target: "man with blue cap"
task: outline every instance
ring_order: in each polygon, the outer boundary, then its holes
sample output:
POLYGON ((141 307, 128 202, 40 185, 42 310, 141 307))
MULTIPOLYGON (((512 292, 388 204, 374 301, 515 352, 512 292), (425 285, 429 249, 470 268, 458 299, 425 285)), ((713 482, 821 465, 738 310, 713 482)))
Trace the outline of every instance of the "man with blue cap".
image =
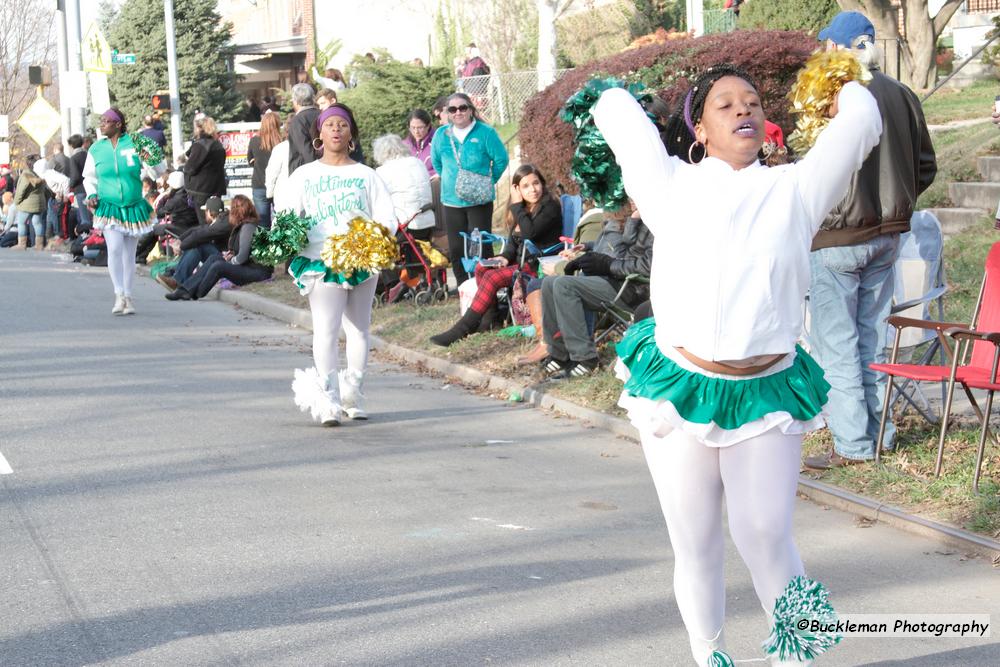
MULTIPOLYGON (((813 241, 811 258, 812 280, 810 291, 810 342, 831 386, 827 409, 835 450, 827 455, 805 458, 805 467, 822 470, 874 459, 885 391, 885 377, 872 371, 869 364, 885 362, 886 332, 884 321, 889 315, 894 284, 893 266, 898 254, 900 233, 908 232, 916 198, 933 182, 937 169, 935 155, 920 103, 911 89, 878 71, 878 53, 873 23, 861 13, 849 11, 839 13, 818 35, 829 50, 851 50, 874 75, 868 87, 881 112, 883 131, 878 144, 855 175, 847 196, 827 217, 813 241)), ((895 430, 888 422, 883 443, 891 449, 895 430)))

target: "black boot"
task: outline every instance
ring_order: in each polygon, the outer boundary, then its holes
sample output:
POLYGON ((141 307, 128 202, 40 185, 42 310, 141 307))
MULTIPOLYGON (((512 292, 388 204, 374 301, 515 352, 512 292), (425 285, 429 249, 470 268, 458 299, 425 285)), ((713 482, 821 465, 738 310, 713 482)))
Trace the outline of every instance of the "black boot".
POLYGON ((496 305, 492 305, 488 309, 481 317, 478 327, 478 332, 487 332, 493 329, 497 319, 498 311, 496 305))
POLYGON ((465 313, 460 320, 447 331, 434 336, 430 337, 430 341, 435 344, 441 346, 446 347, 476 331, 481 320, 481 316, 470 308, 465 313))
POLYGON ((192 294, 187 289, 182 286, 178 286, 177 289, 172 292, 165 295, 165 298, 172 301, 181 300, 192 300, 192 294))

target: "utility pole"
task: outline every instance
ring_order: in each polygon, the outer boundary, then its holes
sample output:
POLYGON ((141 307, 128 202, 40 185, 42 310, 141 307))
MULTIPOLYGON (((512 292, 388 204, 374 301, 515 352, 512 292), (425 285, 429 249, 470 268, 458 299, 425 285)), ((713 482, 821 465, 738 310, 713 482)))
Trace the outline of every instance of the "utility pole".
MULTIPOLYGON (((68 35, 67 46, 68 71, 78 73, 74 76, 82 76, 82 57, 81 48, 82 36, 79 0, 63 0, 65 8, 65 24, 68 35)), ((73 100, 67 101, 70 106, 70 134, 85 134, 87 126, 86 115, 88 104, 85 95, 83 99, 77 101, 73 100)))
POLYGON ((164 0, 164 8, 169 88, 170 98, 171 126, 171 142, 174 161, 183 154, 181 126, 181 116, 176 54, 173 0, 164 0))
POLYGON ((61 127, 61 142, 65 150, 68 145, 68 138, 71 133, 69 103, 65 91, 67 87, 65 81, 68 70, 68 54, 65 0, 57 0, 57 9, 54 15, 57 30, 58 78, 60 86, 59 97, 60 114, 62 118, 61 127))

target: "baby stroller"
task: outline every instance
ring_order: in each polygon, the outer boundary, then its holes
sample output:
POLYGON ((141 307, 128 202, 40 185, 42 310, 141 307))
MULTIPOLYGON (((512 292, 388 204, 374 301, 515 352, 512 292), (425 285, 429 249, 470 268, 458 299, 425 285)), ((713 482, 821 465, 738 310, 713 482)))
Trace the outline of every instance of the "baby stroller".
MULTIPOLYGON (((433 204, 426 204, 409 219, 398 226, 400 249, 400 260, 390 273, 394 276, 404 269, 410 277, 419 277, 419 282, 415 287, 409 288, 405 298, 412 298, 416 305, 427 305, 435 301, 444 302, 448 297, 446 270, 450 267, 449 259, 428 241, 415 239, 407 227, 421 213, 433 210, 433 204)), ((388 303, 391 290, 384 290, 384 300, 388 303)), ((387 273, 382 273, 383 279, 387 273)))

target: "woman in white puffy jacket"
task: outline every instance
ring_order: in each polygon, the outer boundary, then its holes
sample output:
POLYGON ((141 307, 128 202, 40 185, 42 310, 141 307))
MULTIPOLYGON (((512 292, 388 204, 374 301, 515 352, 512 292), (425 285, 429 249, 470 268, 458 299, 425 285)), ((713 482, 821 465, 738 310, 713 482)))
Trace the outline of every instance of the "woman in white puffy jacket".
MULTIPOLYGON (((397 135, 389 134, 377 138, 373 143, 374 158, 378 166, 375 171, 383 180, 389 189, 398 224, 405 227, 416 240, 430 241, 435 227, 434 210, 426 210, 432 203, 432 192, 428 172, 422 161, 412 155, 406 143, 397 135)), ((390 290, 389 301, 394 302, 402 298, 408 291, 419 283, 420 275, 410 276, 405 269, 401 273, 399 283, 390 290)), ((407 264, 417 263, 418 259, 412 256, 412 249, 404 242, 403 247, 407 264)))

